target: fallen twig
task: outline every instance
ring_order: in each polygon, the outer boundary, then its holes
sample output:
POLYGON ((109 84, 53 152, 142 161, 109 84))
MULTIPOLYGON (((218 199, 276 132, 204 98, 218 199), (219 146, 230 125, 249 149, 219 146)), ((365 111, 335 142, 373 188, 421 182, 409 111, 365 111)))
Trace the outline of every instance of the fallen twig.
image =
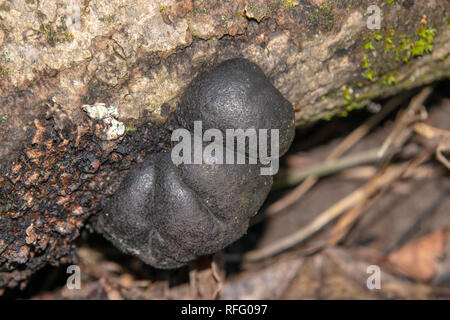
MULTIPOLYGON (((381 159, 381 155, 379 153, 379 148, 374 148, 372 149, 363 151, 358 153, 343 157, 330 161, 325 161, 319 164, 298 170, 294 170, 289 174, 287 178, 282 181, 282 183, 274 184, 273 189, 278 189, 295 185, 307 178, 311 176, 320 177, 332 174, 343 170, 349 168, 366 164, 375 163, 381 159)), ((409 145, 409 148, 404 148, 403 157, 409 159, 418 153, 418 147, 414 145, 409 145)))
MULTIPOLYGON (((331 161, 337 159, 353 146, 394 110, 411 96, 412 92, 406 92, 392 98, 388 101, 380 112, 374 115, 367 121, 357 128, 342 141, 327 157, 324 161, 331 161)), ((264 211, 263 214, 258 215, 251 223, 255 224, 261 221, 266 217, 274 215, 286 208, 297 201, 300 198, 318 181, 318 177, 314 176, 309 176, 298 186, 291 191, 284 197, 268 206, 264 211)))
POLYGON ((349 209, 363 200, 372 196, 381 188, 390 184, 404 175, 407 170, 418 166, 430 157, 433 151, 425 150, 420 156, 397 167, 389 167, 375 177, 370 181, 344 198, 340 200, 332 206, 323 212, 308 225, 294 233, 268 246, 247 253, 243 255, 243 261, 258 261, 282 252, 298 244, 311 236, 341 215, 344 211, 349 209))
POLYGON ((450 161, 444 156, 444 152, 449 151, 450 149, 450 132, 442 129, 436 128, 424 123, 418 123, 413 126, 413 130, 417 133, 429 139, 438 139, 439 143, 436 149, 436 157, 438 161, 439 161, 450 170, 450 161))

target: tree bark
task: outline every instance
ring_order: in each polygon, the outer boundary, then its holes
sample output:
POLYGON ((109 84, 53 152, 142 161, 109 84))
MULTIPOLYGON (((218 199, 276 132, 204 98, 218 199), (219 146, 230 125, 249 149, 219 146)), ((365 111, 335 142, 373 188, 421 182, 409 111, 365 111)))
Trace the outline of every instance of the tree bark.
POLYGON ((364 107, 374 99, 388 96, 450 76, 450 38, 449 19, 450 5, 447 0, 421 1, 408 0, 346 1, 329 0, 181 1, 165 0, 152 2, 145 0, 84 1, 74 0, 65 2, 17 0, 1 2, 0 10, 0 288, 18 286, 46 264, 68 263, 74 259, 74 241, 90 218, 100 211, 106 198, 114 192, 128 168, 165 144, 170 136, 171 118, 181 92, 198 72, 229 58, 244 57, 257 63, 280 91, 295 106, 297 126, 302 126, 338 115, 344 116, 352 109, 364 107), (381 12, 380 29, 370 29, 376 13, 366 11, 375 3, 381 12))

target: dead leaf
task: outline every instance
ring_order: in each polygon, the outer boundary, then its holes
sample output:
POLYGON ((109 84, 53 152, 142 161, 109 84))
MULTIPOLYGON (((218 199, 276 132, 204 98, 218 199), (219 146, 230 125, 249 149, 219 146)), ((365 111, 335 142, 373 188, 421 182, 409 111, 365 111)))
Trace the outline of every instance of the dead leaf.
POLYGON ((388 259, 394 271, 401 274, 416 280, 427 282, 432 280, 440 266, 440 261, 443 260, 446 250, 448 251, 450 248, 445 248, 445 239, 450 236, 450 229, 443 229, 425 236, 415 241, 409 243, 389 255, 388 259))
POLYGON ((225 283, 221 294, 222 299, 280 299, 298 273, 303 262, 303 258, 298 257, 293 259, 278 262, 270 266, 258 271, 251 271, 245 272, 232 280, 225 283))

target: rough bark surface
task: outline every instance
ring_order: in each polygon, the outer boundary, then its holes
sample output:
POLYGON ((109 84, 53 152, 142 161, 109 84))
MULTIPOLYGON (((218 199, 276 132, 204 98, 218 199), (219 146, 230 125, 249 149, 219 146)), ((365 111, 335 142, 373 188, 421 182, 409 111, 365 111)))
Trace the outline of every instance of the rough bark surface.
POLYGON ((257 63, 286 98, 296 106, 297 125, 301 126, 337 115, 345 116, 351 109, 365 106, 373 99, 387 96, 450 76, 450 3, 446 0, 420 1, 408 0, 350 1, 318 0, 276 1, 266 0, 244 1, 123 1, 49 1, 0 1, 0 287, 13 287, 25 282, 32 273, 46 265, 70 262, 74 259, 74 241, 89 218, 99 211, 108 195, 112 194, 130 166, 167 143, 171 127, 171 116, 181 92, 198 72, 229 58, 244 57, 257 63), (367 7, 378 4, 382 15, 380 31, 367 29, 367 7))

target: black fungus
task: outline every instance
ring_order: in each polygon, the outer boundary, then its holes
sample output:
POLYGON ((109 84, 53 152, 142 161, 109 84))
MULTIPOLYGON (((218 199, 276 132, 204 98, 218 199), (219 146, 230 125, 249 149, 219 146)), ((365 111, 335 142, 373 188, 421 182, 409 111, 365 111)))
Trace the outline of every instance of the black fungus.
MULTIPOLYGON (((173 164, 168 150, 150 155, 144 162, 131 169, 116 192, 106 205, 99 219, 99 225, 105 236, 123 251, 137 256, 150 265, 161 268, 173 268, 181 266, 201 255, 217 252, 238 239, 246 232, 250 218, 256 214, 269 193, 272 183, 272 175, 260 175, 261 164, 173 164)), ((194 121, 201 120, 204 130, 215 128, 223 132, 227 129, 279 129, 280 147, 280 156, 287 151, 294 137, 294 112, 292 106, 272 84, 257 65, 245 59, 233 59, 224 62, 208 72, 204 72, 194 79, 182 96, 176 110, 176 116, 180 125, 192 132, 194 128, 194 121)))

